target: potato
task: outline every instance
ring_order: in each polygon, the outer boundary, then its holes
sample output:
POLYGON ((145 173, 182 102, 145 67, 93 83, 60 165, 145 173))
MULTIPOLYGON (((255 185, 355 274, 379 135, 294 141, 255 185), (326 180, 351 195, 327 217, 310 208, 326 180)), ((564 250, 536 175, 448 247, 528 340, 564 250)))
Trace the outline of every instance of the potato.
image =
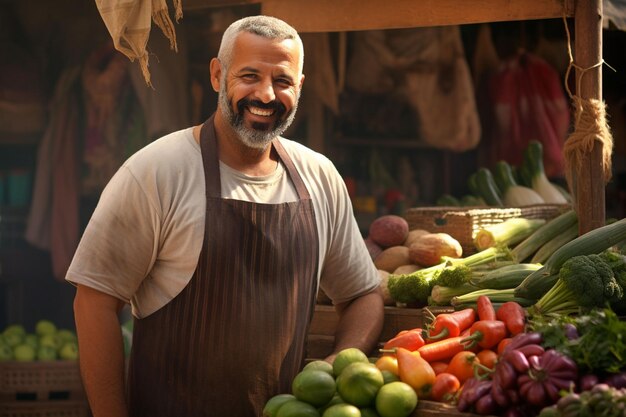
POLYGON ((393 272, 394 275, 409 274, 418 270, 422 268, 418 265, 412 264, 406 264, 408 265, 403 265, 396 268, 393 272))
POLYGON ((451 236, 445 233, 434 233, 420 236, 409 248, 409 258, 411 262, 426 267, 441 264, 443 256, 454 258, 460 258, 462 255, 462 248, 459 242, 451 236))
POLYGON ((411 263, 409 259, 409 248, 402 245, 397 246, 393 246, 389 248, 385 249, 378 255, 374 261, 375 266, 379 269, 389 272, 393 271, 401 265, 405 265, 411 263))
POLYGON ((429 234, 430 232, 426 230, 422 229, 414 229, 409 231, 406 239, 404 243, 404 246, 410 247, 411 244, 421 236, 425 234, 429 234))
POLYGON ((395 215, 385 215, 375 219, 370 225, 369 230, 368 237, 383 248, 388 248, 393 246, 402 245, 408 236, 409 230, 408 222, 402 217, 395 215))

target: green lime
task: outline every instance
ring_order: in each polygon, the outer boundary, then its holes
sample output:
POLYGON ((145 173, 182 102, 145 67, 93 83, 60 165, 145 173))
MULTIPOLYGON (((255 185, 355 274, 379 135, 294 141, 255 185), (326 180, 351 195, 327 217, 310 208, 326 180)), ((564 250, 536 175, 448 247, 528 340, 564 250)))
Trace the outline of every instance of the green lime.
POLYGON ((344 369, 337 379, 337 389, 342 398, 347 402, 358 407, 366 407, 374 404, 377 392, 384 384, 384 379, 381 371, 374 364, 357 362, 349 365, 344 369))
POLYGON ((270 398, 266 403, 263 409, 262 417, 276 417, 277 412, 280 407, 287 402, 296 400, 295 396, 291 394, 279 394, 270 398))
POLYGON ((339 404, 344 404, 345 402, 337 392, 330 401, 326 404, 318 409, 321 415, 322 414, 323 414, 326 409, 334 405, 339 404))
POLYGON ((387 383, 393 382, 400 381, 400 380, 399 376, 389 371, 385 370, 381 371, 384 380, 384 384, 389 384, 387 383))
POLYGON ((392 382, 381 387, 376 397, 375 403, 378 414, 382 417, 406 417, 410 415, 417 405, 418 401, 417 395, 412 387, 403 382, 392 382))
POLYGON ((13 348, 14 360, 21 362, 30 362, 36 360, 36 353, 35 349, 31 346, 26 344, 19 344, 13 348))
POLYGON ((356 348, 348 348, 339 352, 336 356, 332 364, 335 377, 338 377, 346 366, 356 362, 360 362, 369 363, 368 357, 360 350, 356 348))
POLYGON ((328 403, 332 398, 336 392, 336 384, 335 379, 325 371, 312 369, 310 370, 304 370, 298 373, 292 382, 292 392, 298 400, 306 402, 316 407, 320 407, 328 403))
POLYGON ((333 376, 333 367, 330 363, 323 360, 316 360, 306 364, 302 370, 321 370, 328 373, 332 376, 333 376))
POLYGON ((359 409, 353 405, 343 403, 345 404, 337 404, 330 407, 322 414, 322 417, 361 417, 361 413, 359 409))
POLYGON ((316 408, 311 405, 311 404, 297 400, 292 400, 284 403, 278 410, 276 417, 320 417, 320 415, 316 408))

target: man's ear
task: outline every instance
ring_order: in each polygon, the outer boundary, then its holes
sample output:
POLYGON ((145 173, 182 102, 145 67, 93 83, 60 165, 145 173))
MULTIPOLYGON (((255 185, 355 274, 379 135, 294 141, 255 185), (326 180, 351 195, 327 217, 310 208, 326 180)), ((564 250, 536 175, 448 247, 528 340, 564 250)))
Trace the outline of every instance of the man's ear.
POLYGON ((304 82, 305 76, 306 75, 302 74, 300 80, 299 84, 299 88, 301 91, 304 82))
POLYGON ((210 62, 210 79, 212 87, 215 92, 219 92, 220 86, 220 81, 222 73, 222 67, 220 62, 217 58, 213 58, 210 62))

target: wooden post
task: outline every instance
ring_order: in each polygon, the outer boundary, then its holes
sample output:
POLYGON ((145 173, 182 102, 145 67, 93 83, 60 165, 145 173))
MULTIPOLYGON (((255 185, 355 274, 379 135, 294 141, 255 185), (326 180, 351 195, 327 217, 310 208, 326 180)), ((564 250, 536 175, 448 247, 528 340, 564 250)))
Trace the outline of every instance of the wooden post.
MULTIPOLYGON (((584 233, 604 225, 605 215, 605 188, 602 164, 602 157, 603 145, 599 140, 594 143, 593 151, 585 156, 581 172, 575 175, 576 210, 579 217, 579 233, 584 233)), ((575 11, 575 64, 582 69, 591 67, 602 61, 602 0, 577 0, 575 11)), ((582 76, 580 88, 576 93, 582 100, 593 99, 602 100, 602 65, 587 71, 582 75, 577 69, 576 74, 577 80, 582 76)))

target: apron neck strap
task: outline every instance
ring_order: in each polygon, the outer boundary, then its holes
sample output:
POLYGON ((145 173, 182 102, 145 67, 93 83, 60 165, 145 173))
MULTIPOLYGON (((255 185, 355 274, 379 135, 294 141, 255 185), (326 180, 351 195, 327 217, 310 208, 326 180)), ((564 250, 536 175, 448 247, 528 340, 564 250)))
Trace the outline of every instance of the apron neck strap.
MULTIPOLYGON (((204 122, 201 128, 200 135, 200 144, 205 176, 205 191, 207 197, 221 197, 221 184, 217 143, 214 124, 214 114, 204 122)), ((273 139, 272 145, 276 151, 279 159, 283 164, 294 185, 295 189, 300 200, 310 200, 310 195, 306 187, 291 158, 285 150, 279 139, 273 139)))

